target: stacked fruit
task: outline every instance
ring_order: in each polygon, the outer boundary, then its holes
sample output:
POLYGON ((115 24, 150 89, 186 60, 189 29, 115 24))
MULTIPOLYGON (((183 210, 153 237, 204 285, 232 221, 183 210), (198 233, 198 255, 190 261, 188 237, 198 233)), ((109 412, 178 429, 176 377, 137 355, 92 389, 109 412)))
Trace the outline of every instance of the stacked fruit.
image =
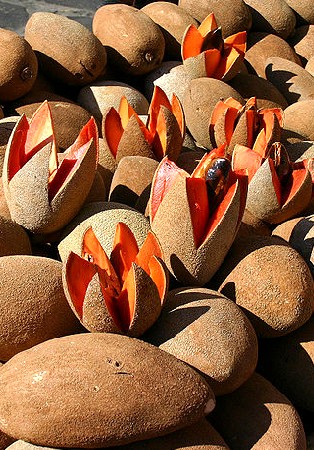
POLYGON ((275 0, 263 3, 256 0, 181 0, 177 3, 157 1, 145 5, 109 2, 94 12, 92 30, 60 14, 35 12, 25 25, 25 36, 0 28, 0 41, 4 50, 0 59, 0 164, 2 172, 0 195, 0 443, 2 449, 63 448, 184 449, 247 449, 298 450, 314 448, 314 338, 313 224, 314 134, 312 122, 314 107, 313 35, 314 17, 311 1, 275 0))

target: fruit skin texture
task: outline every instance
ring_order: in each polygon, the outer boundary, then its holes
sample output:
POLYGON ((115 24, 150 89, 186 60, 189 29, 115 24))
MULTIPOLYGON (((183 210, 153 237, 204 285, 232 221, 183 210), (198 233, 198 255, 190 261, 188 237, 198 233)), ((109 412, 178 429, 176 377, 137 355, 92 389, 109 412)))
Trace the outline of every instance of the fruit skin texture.
POLYGON ((87 333, 50 340, 14 357, 1 369, 0 380, 0 400, 2 429, 17 439, 23 439, 38 445, 56 447, 103 448, 155 437, 171 432, 189 425, 203 417, 205 408, 214 406, 214 395, 203 378, 188 366, 162 350, 136 339, 108 333, 87 333))
POLYGON ((15 255, 0 257, 0 308, 1 312, 0 329, 0 361, 6 361, 16 354, 48 339, 78 332, 82 330, 81 325, 72 312, 65 297, 62 282, 62 263, 48 258, 25 255, 15 255))
POLYGON ((202 374, 213 390, 216 396, 225 395, 235 390, 253 374, 257 364, 258 348, 257 337, 251 324, 246 316, 236 304, 217 292, 206 288, 177 288, 168 293, 162 313, 158 320, 144 336, 145 340, 172 354, 188 364, 202 374))
POLYGON ((299 253, 278 238, 265 236, 251 239, 247 245, 252 250, 232 264, 234 267, 226 277, 218 290, 242 307, 252 323, 258 336, 264 338, 283 336, 302 326, 312 316, 314 304, 314 288, 312 275, 306 263, 299 253))
POLYGON ((25 38, 31 45, 33 50, 37 52, 41 69, 51 77, 69 85, 82 86, 92 82, 96 79, 104 72, 107 61, 107 56, 106 51, 99 40, 84 26, 78 22, 57 14, 46 12, 35 12, 30 18, 25 27, 25 38))
POLYGON ((231 394, 219 398, 216 407, 211 416, 211 421, 217 430, 223 434, 227 444, 234 450, 250 449, 255 450, 280 450, 284 449, 295 450, 306 450, 306 439, 304 429, 299 415, 295 408, 288 399, 260 374, 254 373, 252 377, 237 390, 231 394))
POLYGON ((38 63, 37 58, 30 44, 23 38, 16 33, 6 29, 0 28, 0 43, 2 50, 0 65, 0 102, 8 102, 16 99, 28 93, 34 85, 37 76, 38 68, 38 63))
POLYGON ((106 48, 108 57, 108 63, 117 69, 128 74, 135 75, 143 75, 153 70, 159 66, 163 60, 165 48, 165 41, 162 32, 156 23, 142 11, 130 6, 123 4, 107 4, 96 10, 93 20, 92 28, 94 33, 106 48))

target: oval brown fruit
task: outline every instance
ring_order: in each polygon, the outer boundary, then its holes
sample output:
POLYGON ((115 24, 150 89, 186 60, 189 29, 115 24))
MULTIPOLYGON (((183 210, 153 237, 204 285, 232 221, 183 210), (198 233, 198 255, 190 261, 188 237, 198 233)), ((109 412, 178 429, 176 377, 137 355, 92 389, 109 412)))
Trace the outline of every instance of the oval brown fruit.
POLYGON ((143 75, 150 72, 160 65, 164 57, 165 45, 165 41, 162 32, 156 23, 142 11, 130 6, 123 4, 106 4, 95 11, 92 25, 93 31, 105 47, 107 51, 108 59, 108 63, 118 70, 133 75, 143 75))
POLYGON ((11 101, 23 96, 30 91, 34 84, 38 73, 38 63, 37 58, 30 44, 22 37, 15 32, 0 27, 0 46, 2 49, 2 53, 0 63, 0 102, 6 102, 11 101))
POLYGON ((106 51, 99 40, 83 25, 76 21, 64 16, 58 14, 46 12, 36 12, 31 15, 25 27, 25 37, 30 44, 38 56, 41 69, 45 74, 51 77, 69 85, 79 86, 87 84, 93 81, 101 75, 105 70, 107 59, 106 51))
POLYGON ((43 446, 62 447, 97 448, 119 445, 163 435, 189 425, 203 417, 206 411, 212 411, 214 404, 214 395, 201 376, 188 366, 162 350, 136 339, 108 333, 85 333, 47 341, 14 357, 0 370, 0 394, 1 426, 4 431, 17 439, 21 439, 43 446))

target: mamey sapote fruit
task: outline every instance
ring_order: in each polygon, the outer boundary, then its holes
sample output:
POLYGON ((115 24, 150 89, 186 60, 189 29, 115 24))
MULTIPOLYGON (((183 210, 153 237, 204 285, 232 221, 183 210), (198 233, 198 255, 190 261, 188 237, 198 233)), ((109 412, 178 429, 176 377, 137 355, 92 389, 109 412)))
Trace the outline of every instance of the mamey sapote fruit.
POLYGON ((204 288, 177 288, 168 293, 162 313, 158 320, 145 335, 144 339, 184 361, 194 368, 204 376, 216 395, 222 395, 234 391, 253 374, 257 363, 257 339, 253 327, 245 315, 237 305, 222 295, 212 290, 204 288))
POLYGON ((212 148, 209 131, 209 123, 212 111, 218 101, 232 97, 244 105, 244 101, 240 94, 234 89, 222 81, 211 78, 203 77, 191 80, 185 91, 182 103, 187 127, 195 140, 198 144, 208 149, 212 148))
MULTIPOLYGON (((237 243, 240 248, 240 253, 230 260, 233 267, 220 286, 219 291, 234 301, 245 311, 252 323, 258 336, 266 338, 281 336, 290 333, 303 325, 312 315, 314 302, 313 279, 309 268, 304 260, 297 251, 280 239, 270 236, 256 237, 246 237, 237 243), (241 244, 247 247, 242 251, 241 244)), ((228 264, 228 257, 225 262, 228 264)))
POLYGON ((0 256, 6 256, 18 254, 24 255, 28 255, 32 254, 31 245, 30 240, 25 230, 19 225, 15 222, 8 218, 4 217, 0 214, 0 256))
POLYGON ((313 49, 314 37, 314 25, 304 25, 295 29, 294 34, 290 37, 289 42, 293 47, 295 51, 301 59, 303 66, 305 66, 310 58, 314 55, 313 49))
POLYGON ((294 13, 285 0, 269 0, 266 2, 261 2, 258 0, 244 0, 249 7, 252 17, 252 24, 251 31, 261 31, 275 34, 285 39, 293 32, 296 24, 296 18, 294 13))
POLYGON ((266 78, 265 71, 265 65, 267 58, 276 56, 287 59, 301 65, 300 59, 293 49, 285 40, 274 34, 262 32, 249 32, 247 40, 247 49, 245 55, 245 62, 248 67, 250 72, 255 73, 259 76, 266 78))
POLYGON ((158 68, 151 72, 145 77, 144 82, 144 92, 147 98, 151 99, 153 94, 154 88, 156 86, 158 86, 165 92, 169 99, 171 99, 173 92, 182 103, 185 91, 190 81, 190 77, 186 71, 184 65, 179 61, 164 61, 158 68))
POLYGON ((314 100, 311 98, 305 100, 291 104, 285 109, 284 114, 283 138, 283 142, 292 143, 303 141, 314 141, 314 132, 313 128, 311 124, 311 118, 314 113, 314 100))
POLYGON ((47 258, 25 255, 15 255, 0 257, 1 288, 0 301, 1 314, 0 339, 1 345, 0 360, 6 361, 17 353, 49 339, 79 332, 82 328, 69 306, 64 294, 62 283, 62 264, 58 261, 47 258))
MULTIPOLYGON (((176 450, 228 450, 229 448, 220 435, 209 422, 206 418, 203 418, 189 426, 169 434, 151 439, 133 442, 134 443, 113 447, 117 450, 141 450, 144 448, 148 450, 163 450, 167 449, 176 450)), ((38 446, 21 440, 16 441, 7 448, 10 450, 52 450, 51 448, 38 446)), ((14 440, 11 437, 11 441, 6 445, 8 445, 14 440)))
POLYGON ((3 52, 0 68, 0 102, 8 102, 23 96, 30 91, 33 86, 37 76, 38 68, 37 58, 31 46, 23 37, 19 36, 16 32, 2 28, 0 28, 0 41, 3 52))
POLYGON ((261 375, 256 373, 237 390, 230 394, 219 398, 214 412, 211 414, 210 419, 217 430, 222 433, 224 438, 229 446, 235 450, 251 449, 258 450, 266 449, 279 450, 284 448, 294 450, 306 450, 306 441, 304 429, 299 415, 294 407, 285 395, 280 392, 266 379, 261 375))
POLYGON ((65 260, 70 251, 80 254, 82 249, 82 239, 85 232, 91 226, 95 234, 106 253, 110 254, 114 237, 116 226, 118 222, 122 222, 129 226, 135 237, 139 246, 143 244, 150 227, 149 222, 141 213, 123 204, 112 202, 97 202, 86 205, 64 230, 63 238, 59 244, 58 249, 62 260, 65 260))
POLYGON ((164 57, 165 45, 165 41, 162 33, 158 25, 148 16, 143 12, 131 6, 123 4, 107 4, 96 10, 93 19, 92 27, 95 34, 106 48, 108 57, 108 63, 116 69, 131 75, 143 75, 151 71, 160 65, 164 57))
POLYGON ((1 426, 5 432, 18 439, 22 439, 42 446, 63 447, 99 448, 126 444, 134 441, 156 437, 187 426, 200 419, 214 408, 214 395, 201 376, 192 369, 171 355, 155 347, 136 339, 109 333, 89 333, 75 335, 47 341, 14 357, 1 369, 0 382, 0 404, 3 418, 6 425, 1 426))
POLYGON ((159 25, 165 39, 165 60, 181 60, 181 45, 183 36, 186 29, 192 22, 197 28, 198 23, 185 9, 175 4, 164 1, 159 1, 146 4, 141 10, 146 14, 156 23, 159 25))
POLYGON ((123 96, 127 98, 128 102, 138 114, 147 114, 149 103, 143 94, 133 87, 125 83, 110 80, 106 81, 99 81, 84 87, 78 92, 77 102, 94 116, 101 124, 103 116, 110 107, 119 108, 120 101, 123 96))
POLYGON ((308 410, 314 412, 314 379, 313 375, 314 353, 314 316, 300 328, 286 336, 276 339, 268 340, 262 343, 261 348, 259 364, 259 370, 283 393, 293 402, 295 406, 303 410, 308 410))
POLYGON ((248 74, 240 73, 227 83, 232 87, 246 100, 252 97, 256 97, 257 108, 274 108, 278 107, 285 109, 288 105, 287 101, 280 91, 269 81, 261 77, 259 77, 253 74, 248 74))
POLYGON ((217 19, 218 24, 222 29, 223 36, 226 37, 241 31, 249 30, 251 28, 252 20, 251 13, 243 0, 201 0, 197 2, 190 0, 179 0, 178 5, 188 11, 197 21, 202 22, 212 11, 217 19))
POLYGON ((146 189, 147 202, 150 194, 150 187, 153 176, 158 165, 157 161, 150 158, 138 156, 127 156, 121 159, 113 176, 109 196, 109 201, 123 203, 132 207, 136 207, 136 204, 142 194, 146 189))
POLYGON ((25 27, 25 38, 30 44, 38 56, 41 70, 47 75, 66 84, 79 86, 87 84, 93 81, 101 75, 104 71, 106 66, 107 60, 106 50, 97 38, 90 30, 80 23, 67 17, 57 14, 46 12, 36 12, 31 15, 25 27))
MULTIPOLYGON (((49 101, 52 116, 54 124, 54 129, 56 138, 60 151, 66 150, 74 141, 82 128, 88 121, 91 117, 91 114, 87 110, 75 103, 67 100, 61 97, 61 99, 49 101)), ((41 101, 39 102, 31 103, 18 106, 15 108, 14 113, 21 115, 25 114, 27 118, 31 119, 32 116, 42 103, 41 101)))
POLYGON ((304 100, 314 97, 314 77, 303 68, 294 62, 278 57, 269 57, 265 63, 265 73, 267 78, 282 94, 286 99, 289 104, 304 100))

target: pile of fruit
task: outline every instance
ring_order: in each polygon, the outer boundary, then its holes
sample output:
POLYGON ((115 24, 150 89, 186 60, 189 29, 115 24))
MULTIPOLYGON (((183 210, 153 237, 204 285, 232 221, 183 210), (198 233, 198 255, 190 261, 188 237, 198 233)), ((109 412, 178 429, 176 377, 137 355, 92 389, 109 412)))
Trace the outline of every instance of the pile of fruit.
POLYGON ((314 225, 314 11, 311 0, 179 0, 178 4, 158 0, 141 7, 135 2, 108 2, 95 11, 91 30, 61 14, 34 12, 25 25, 24 37, 6 29, 0 29, 0 320, 0 449, 33 450, 44 448, 99 448, 180 450, 247 450, 314 450, 314 263, 312 258, 314 225))

